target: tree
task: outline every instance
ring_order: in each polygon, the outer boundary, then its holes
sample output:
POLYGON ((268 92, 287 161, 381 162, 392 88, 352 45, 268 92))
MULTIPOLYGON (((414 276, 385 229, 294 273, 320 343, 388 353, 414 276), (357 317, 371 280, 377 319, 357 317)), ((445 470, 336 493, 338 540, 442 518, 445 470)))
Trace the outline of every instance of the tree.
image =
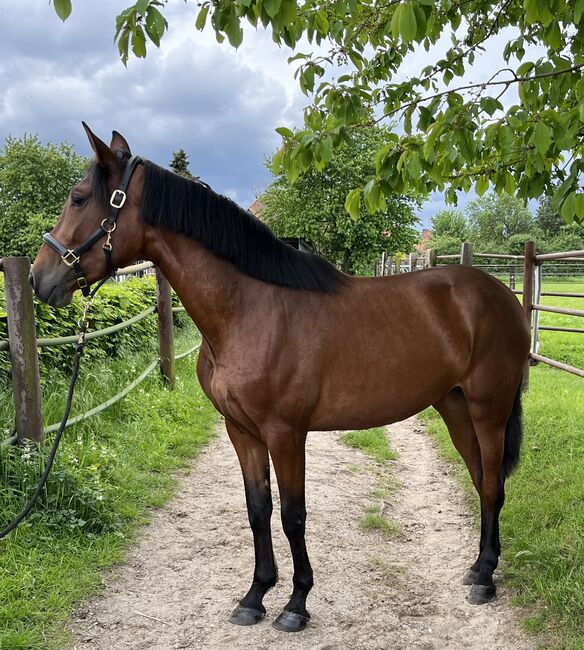
POLYGON ((189 169, 189 163, 188 156, 184 150, 181 148, 178 150, 173 152, 172 159, 170 163, 170 167, 173 172, 184 177, 192 179, 193 177, 189 169))
POLYGON ((460 210, 441 210, 431 217, 431 222, 432 238, 441 237, 449 237, 458 239, 461 242, 466 239, 468 229, 465 216, 460 210))
POLYGON ((88 160, 77 155, 69 145, 42 144, 36 135, 32 136, 26 135, 20 139, 8 137, 0 154, 0 256, 23 255, 34 257, 42 241, 42 233, 52 229, 60 214, 71 187, 83 177, 88 160))
POLYGON ((467 207, 471 241, 475 242, 484 249, 494 252, 501 251, 506 248, 506 244, 512 236, 521 234, 526 240, 536 236, 529 233, 534 232, 534 221, 532 213, 526 205, 520 200, 507 195, 499 196, 492 193, 471 202, 467 207))
POLYGON ((540 200, 536 213, 535 222, 539 229, 543 232, 546 237, 554 237, 560 234, 562 228, 565 224, 557 210, 554 209, 551 198, 547 196, 543 196, 540 200))
MULTIPOLYGON (((445 191, 446 200, 455 204, 458 192, 474 189, 480 197, 490 188, 529 200, 550 193, 564 220, 584 222, 584 196, 580 180, 584 170, 584 0, 479 0, 468 2, 441 0, 204 0, 200 2, 195 27, 202 30, 209 19, 219 41, 227 37, 231 45, 238 48, 243 38, 242 22, 271 29, 275 44, 304 48, 304 43, 319 46, 318 52, 298 51, 291 58, 301 90, 314 99, 305 112, 305 129, 295 132, 282 128, 283 146, 273 162, 276 173, 283 168, 292 179, 310 168, 322 169, 350 132, 374 121, 391 125, 386 141, 377 148, 375 179, 353 195, 353 204, 364 199, 372 213, 382 206, 382 197, 411 192, 445 191), (491 42, 498 52, 504 38, 503 65, 486 80, 468 81, 465 77, 475 60, 491 42), (423 47, 427 51, 428 65, 412 74, 404 65, 407 56, 423 47), (451 38, 447 52, 437 55, 432 47, 451 38), (510 95, 511 88, 519 94, 516 102, 510 95)), ((124 62, 130 52, 144 58, 148 39, 158 47, 168 26, 162 12, 166 0, 138 0, 117 16, 115 37, 124 62)), ((71 0, 54 0, 55 11, 65 20, 71 11, 71 0)))
POLYGON ((318 252, 349 273, 361 273, 369 269, 382 252, 393 254, 399 251, 408 252, 420 237, 413 225, 418 221, 414 209, 417 203, 413 198, 392 196, 387 199, 384 209, 376 211, 366 219, 353 218, 345 211, 345 197, 348 191, 357 184, 364 183, 375 173, 374 147, 385 137, 384 129, 371 128, 358 131, 346 145, 336 150, 322 171, 310 170, 293 184, 283 173, 279 175, 261 198, 261 217, 281 236, 304 237, 314 244, 318 252))

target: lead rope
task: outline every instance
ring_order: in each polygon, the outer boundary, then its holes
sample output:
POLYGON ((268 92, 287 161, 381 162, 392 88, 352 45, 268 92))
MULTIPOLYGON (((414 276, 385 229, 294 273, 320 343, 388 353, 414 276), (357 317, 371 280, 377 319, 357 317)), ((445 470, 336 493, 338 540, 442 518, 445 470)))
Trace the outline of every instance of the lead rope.
POLYGON ((20 524, 31 512, 46 483, 53 465, 60 441, 67 424, 72 406, 75 387, 79 375, 80 363, 86 343, 86 335, 89 324, 88 315, 95 295, 101 286, 111 277, 106 275, 90 293, 87 299, 83 300, 83 314, 78 322, 79 330, 79 335, 75 350, 72 372, 68 390, 66 405, 59 428, 56 434, 46 465, 33 493, 23 509, 10 524, 0 531, 0 539, 4 538, 20 524))

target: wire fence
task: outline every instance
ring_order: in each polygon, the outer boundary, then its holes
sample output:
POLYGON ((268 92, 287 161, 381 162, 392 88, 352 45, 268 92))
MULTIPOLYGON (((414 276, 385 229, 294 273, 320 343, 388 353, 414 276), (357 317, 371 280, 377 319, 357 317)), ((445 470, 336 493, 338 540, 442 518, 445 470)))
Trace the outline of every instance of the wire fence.
MULTIPOLYGON (((32 289, 27 281, 31 262, 27 257, 0 258, 0 271, 4 271, 9 339, 0 341, 0 351, 9 349, 15 409, 15 434, 1 445, 19 443, 28 438, 41 443, 45 436, 57 431, 59 423, 43 426, 38 354, 38 348, 75 344, 79 340, 76 335, 42 339, 36 338, 32 289)), ((158 320, 159 357, 155 359, 130 383, 106 401, 70 419, 67 426, 71 426, 98 414, 120 401, 141 383, 158 367, 169 386, 175 383, 175 362, 199 350, 200 342, 178 355, 174 354, 173 313, 184 311, 184 307, 173 307, 170 285, 159 270, 155 269, 157 289, 157 304, 115 325, 88 333, 85 339, 90 340, 106 336, 132 326, 156 312, 158 320)), ((155 268, 150 261, 118 269, 117 276, 123 278, 155 268)))

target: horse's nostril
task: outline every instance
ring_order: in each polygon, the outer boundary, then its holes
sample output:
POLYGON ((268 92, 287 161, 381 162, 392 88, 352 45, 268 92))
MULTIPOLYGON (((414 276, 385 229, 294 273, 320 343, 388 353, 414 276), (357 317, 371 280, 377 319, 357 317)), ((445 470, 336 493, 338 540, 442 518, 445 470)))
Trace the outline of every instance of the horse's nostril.
POLYGON ((31 270, 29 273, 28 280, 32 287, 35 288, 34 276, 31 270))

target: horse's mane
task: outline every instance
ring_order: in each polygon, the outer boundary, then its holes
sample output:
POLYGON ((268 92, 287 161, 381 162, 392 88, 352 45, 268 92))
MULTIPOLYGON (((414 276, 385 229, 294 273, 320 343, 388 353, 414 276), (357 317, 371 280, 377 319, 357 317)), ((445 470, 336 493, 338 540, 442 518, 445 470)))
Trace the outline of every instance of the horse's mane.
POLYGON ((232 263, 241 271, 260 280, 289 288, 315 290, 332 293, 338 291, 344 283, 344 275, 326 260, 313 254, 300 251, 278 239, 271 230, 250 212, 243 209, 231 200, 215 192, 205 183, 185 178, 145 160, 144 165, 144 182, 141 206, 143 219, 148 224, 185 235, 200 242, 209 250, 232 263))

